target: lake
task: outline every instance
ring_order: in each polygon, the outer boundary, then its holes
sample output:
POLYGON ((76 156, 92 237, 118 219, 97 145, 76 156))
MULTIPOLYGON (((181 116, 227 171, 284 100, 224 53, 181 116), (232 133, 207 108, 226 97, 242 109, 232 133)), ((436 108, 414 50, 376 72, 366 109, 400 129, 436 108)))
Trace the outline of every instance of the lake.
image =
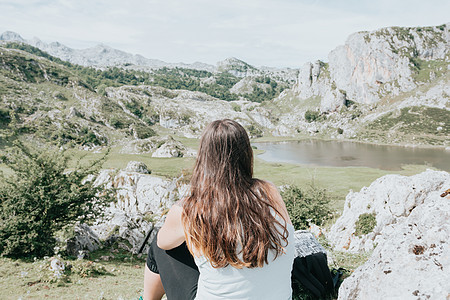
POLYGON ((293 141, 277 143, 252 143, 257 149, 266 151, 262 154, 257 156, 265 161, 274 162, 281 162, 308 165, 342 167, 359 166, 375 168, 386 170, 400 170, 402 165, 408 164, 421 165, 428 165, 441 170, 450 171, 450 152, 443 149, 427 148, 420 148, 393 146, 376 145, 352 142, 311 140, 305 140, 301 141, 293 141))

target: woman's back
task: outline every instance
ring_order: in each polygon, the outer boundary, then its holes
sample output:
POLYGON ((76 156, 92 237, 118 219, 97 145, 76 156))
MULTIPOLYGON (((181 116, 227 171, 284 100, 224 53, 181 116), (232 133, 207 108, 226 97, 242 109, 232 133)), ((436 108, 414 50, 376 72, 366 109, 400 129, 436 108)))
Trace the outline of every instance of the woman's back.
POLYGON ((276 187, 270 183, 253 177, 253 152, 246 130, 235 121, 225 119, 215 121, 209 124, 202 135, 196 161, 190 183, 190 194, 169 211, 164 225, 158 233, 158 246, 163 249, 173 249, 185 241, 197 264, 200 272, 197 299, 289 299, 291 295, 290 279, 294 254, 293 241, 294 233, 285 205, 276 187))
POLYGON ((285 253, 279 256, 274 260, 273 252, 269 253, 268 260, 270 262, 262 267, 250 268, 236 268, 229 265, 222 268, 214 268, 204 256, 194 257, 200 273, 196 299, 202 300, 205 299, 271 299, 291 299, 291 272, 294 256, 294 229, 291 223, 286 226, 289 233, 288 244, 284 249, 285 253))

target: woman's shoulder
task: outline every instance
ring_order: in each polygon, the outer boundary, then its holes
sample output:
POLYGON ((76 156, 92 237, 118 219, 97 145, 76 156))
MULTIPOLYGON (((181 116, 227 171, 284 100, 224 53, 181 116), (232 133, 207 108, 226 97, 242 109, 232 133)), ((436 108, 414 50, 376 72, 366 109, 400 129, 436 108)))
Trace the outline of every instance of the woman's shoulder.
POLYGON ((269 181, 260 179, 256 179, 256 180, 260 186, 261 187, 268 192, 273 196, 279 195, 279 193, 278 189, 275 184, 269 181))
POLYGON ((284 201, 276 185, 270 181, 257 179, 258 180, 268 194, 270 198, 273 202, 273 204, 277 210, 281 213, 281 216, 288 222, 286 223, 291 223, 284 201))

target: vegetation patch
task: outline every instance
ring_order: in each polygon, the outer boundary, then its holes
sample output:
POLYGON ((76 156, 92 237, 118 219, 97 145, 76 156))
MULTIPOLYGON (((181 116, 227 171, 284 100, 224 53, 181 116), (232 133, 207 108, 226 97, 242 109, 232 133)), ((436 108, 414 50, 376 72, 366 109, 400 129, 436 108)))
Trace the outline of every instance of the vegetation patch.
POLYGON ((376 214, 374 213, 364 213, 359 216, 357 221, 355 223, 355 234, 356 236, 360 236, 365 235, 371 232, 372 232, 376 225, 376 214))
POLYGON ((138 124, 134 128, 134 132, 137 138, 140 139, 144 139, 152 137, 158 134, 151 128, 150 127, 138 124))
POLYGON ((320 114, 318 111, 307 110, 304 115, 306 121, 310 123, 315 121, 319 120, 320 114))
POLYGON ((104 186, 94 186, 94 180, 86 181, 87 177, 95 174, 104 160, 105 156, 85 166, 79 166, 73 171, 67 173, 69 158, 64 152, 50 152, 33 151, 21 143, 16 143, 14 148, 2 157, 2 161, 12 170, 13 174, 7 177, 0 173, 0 202, 1 206, 0 215, 0 255, 17 258, 26 257, 40 257, 53 254, 53 250, 56 244, 55 233, 67 225, 79 221, 89 221, 99 216, 112 199, 104 186), (101 190, 103 196, 98 196, 101 190))
POLYGON ((296 186, 289 186, 282 190, 281 195, 285 203, 291 220, 296 230, 303 229, 308 229, 311 223, 321 226, 329 217, 331 213, 330 206, 330 198, 326 191, 317 187, 312 186, 307 190, 303 190, 296 186))
POLYGON ((450 133, 450 124, 448 121, 450 118, 450 111, 445 109, 421 106, 415 106, 413 107, 406 107, 396 112, 391 112, 384 115, 370 124, 366 127, 370 130, 389 131, 394 128, 397 131, 406 134, 413 134, 418 136, 426 134, 448 136, 450 133), (441 126, 440 130, 437 129, 441 126))

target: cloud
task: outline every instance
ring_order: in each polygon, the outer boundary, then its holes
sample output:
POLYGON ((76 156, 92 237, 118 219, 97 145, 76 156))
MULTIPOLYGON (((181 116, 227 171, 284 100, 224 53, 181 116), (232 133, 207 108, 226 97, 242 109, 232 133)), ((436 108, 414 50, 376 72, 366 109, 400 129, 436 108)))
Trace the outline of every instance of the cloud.
POLYGON ((0 2, 0 10, 2 14, 0 21, 0 32, 11 30, 18 32, 25 38, 36 36, 47 42, 58 41, 70 47, 79 48, 90 47, 101 42, 122 50, 171 62, 191 62, 198 61, 213 63, 231 56, 235 56, 255 65, 265 65, 299 67, 306 61, 318 59, 326 59, 328 53, 337 46, 344 43, 347 36, 356 31, 371 30, 389 26, 413 26, 438 25, 449 21, 446 12, 450 11, 449 1, 387 0, 372 1, 362 0, 333 1, 329 0, 230 0, 226 1, 208 0, 152 0, 148 1, 132 0, 127 1, 111 0, 80 0, 76 1, 62 0, 53 1, 25 0, 0 2))

